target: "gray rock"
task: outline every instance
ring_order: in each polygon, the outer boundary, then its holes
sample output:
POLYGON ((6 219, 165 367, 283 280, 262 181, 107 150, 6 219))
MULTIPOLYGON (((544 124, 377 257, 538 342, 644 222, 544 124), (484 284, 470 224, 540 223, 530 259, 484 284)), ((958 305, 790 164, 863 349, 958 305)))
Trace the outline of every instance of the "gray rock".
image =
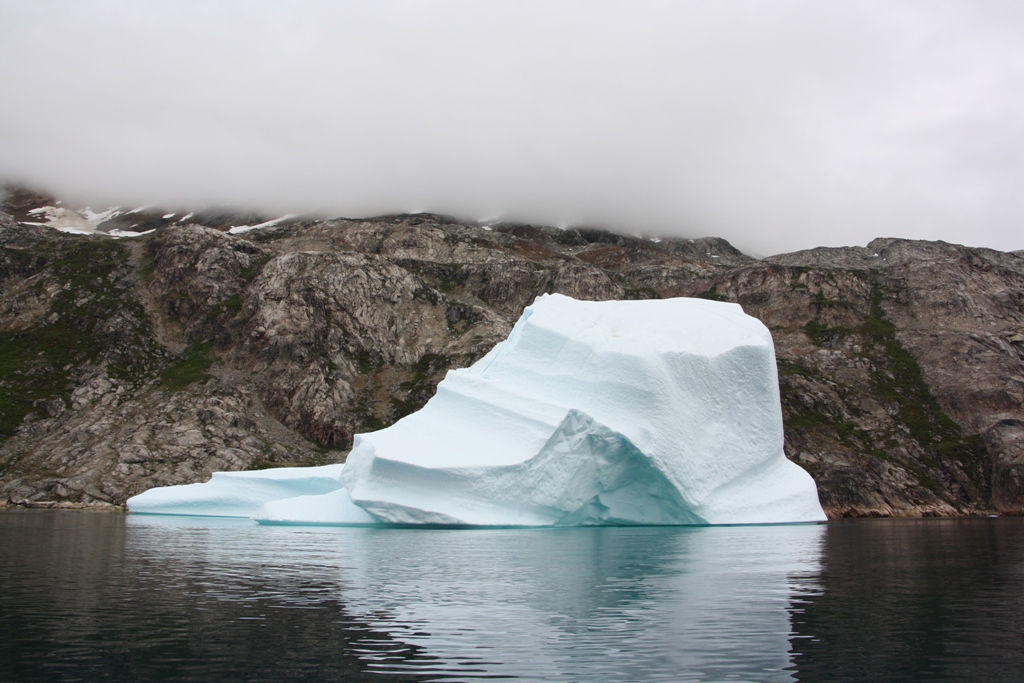
POLYGON ((424 404, 447 369, 469 365, 505 337, 524 306, 545 291, 589 299, 697 296, 737 302, 771 328, 777 346, 788 456, 813 474, 830 517, 954 515, 987 513, 1024 514, 1024 259, 1020 255, 935 242, 879 239, 865 247, 823 248, 753 260, 717 238, 655 241, 587 229, 564 230, 516 224, 481 227, 427 214, 360 220, 301 221, 232 237, 211 225, 167 226, 130 243, 56 233, 0 218, 0 333, 17 359, 0 368, 0 396, 10 416, 0 430, 0 502, 31 505, 115 505, 151 486, 202 481, 215 470, 342 461, 354 433, 383 427, 424 404))

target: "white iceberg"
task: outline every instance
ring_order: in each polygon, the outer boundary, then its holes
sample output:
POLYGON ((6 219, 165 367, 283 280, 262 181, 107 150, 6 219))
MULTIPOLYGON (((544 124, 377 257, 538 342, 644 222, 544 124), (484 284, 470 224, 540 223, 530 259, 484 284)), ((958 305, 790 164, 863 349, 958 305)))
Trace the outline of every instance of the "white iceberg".
MULTIPOLYGON (((564 526, 622 524, 729 524, 825 521, 812 477, 784 457, 782 418, 773 343, 769 331, 737 305, 696 299, 585 302, 558 295, 544 295, 527 308, 507 339, 471 367, 449 372, 424 408, 383 430, 358 436, 334 490, 313 490, 287 484, 292 496, 268 497, 275 470, 262 473, 259 510, 249 514, 264 524, 428 524, 488 526, 564 526)), ((152 512, 172 508, 173 492, 144 511, 134 502, 148 493, 128 502, 131 510, 152 512)), ((197 491, 191 502, 179 507, 207 510, 197 491)))
POLYGON ((449 372, 426 407, 381 431, 357 436, 341 478, 352 501, 384 522, 488 525, 667 524, 720 524, 824 521, 812 477, 784 457, 782 419, 773 341, 767 328, 736 305, 697 299, 585 302, 558 295, 544 295, 527 308, 508 338, 470 368, 449 372))
POLYGON ((305 495, 265 502, 252 518, 262 524, 301 525, 372 525, 380 523, 378 519, 353 503, 339 481, 337 489, 328 493, 305 495))
POLYGON ((127 500, 127 507, 133 513, 251 518, 257 513, 266 502, 299 496, 323 494, 338 490, 341 486, 339 479, 344 464, 335 464, 318 467, 283 468, 238 472, 214 472, 209 482, 153 488, 127 500))

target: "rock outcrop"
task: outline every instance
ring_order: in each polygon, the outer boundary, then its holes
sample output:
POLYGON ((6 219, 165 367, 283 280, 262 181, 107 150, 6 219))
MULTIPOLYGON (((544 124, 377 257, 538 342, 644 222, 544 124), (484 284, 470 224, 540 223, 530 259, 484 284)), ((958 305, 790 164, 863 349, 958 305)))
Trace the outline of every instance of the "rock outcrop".
POLYGON ((32 196, 21 195, 0 219, 0 503, 39 505, 115 505, 151 486, 203 481, 214 470, 241 470, 281 464, 324 464, 343 460, 355 433, 382 428, 423 405, 448 369, 469 366, 506 335, 524 307, 545 291, 594 300, 694 296, 735 302, 767 325, 775 338, 786 431, 786 456, 812 473, 828 516, 905 516, 1024 512, 1024 256, 936 242, 878 239, 864 248, 824 248, 754 260, 719 239, 655 240, 597 231, 500 224, 480 227, 433 215, 391 216, 365 220, 291 221, 233 236, 228 213, 195 214, 188 223, 152 220, 156 232, 129 240, 113 240, 101 234, 73 235, 25 223, 32 196))

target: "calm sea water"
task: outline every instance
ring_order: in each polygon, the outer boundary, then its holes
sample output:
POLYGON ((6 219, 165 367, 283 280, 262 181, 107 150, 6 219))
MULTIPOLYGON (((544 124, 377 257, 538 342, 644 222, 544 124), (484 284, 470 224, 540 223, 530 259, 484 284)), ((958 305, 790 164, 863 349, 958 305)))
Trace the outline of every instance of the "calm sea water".
POLYGON ((0 511, 0 681, 462 681, 488 677, 540 681, 1010 681, 1024 682, 1024 519, 861 521, 823 525, 699 528, 607 528, 544 530, 476 530, 261 527, 242 521, 45 511, 0 511))

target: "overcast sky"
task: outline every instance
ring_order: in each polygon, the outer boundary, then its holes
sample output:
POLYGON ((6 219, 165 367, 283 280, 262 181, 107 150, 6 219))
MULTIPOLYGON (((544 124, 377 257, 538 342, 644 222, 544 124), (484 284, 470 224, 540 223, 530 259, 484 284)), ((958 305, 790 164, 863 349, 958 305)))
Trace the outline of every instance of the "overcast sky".
POLYGON ((764 255, 820 245, 864 244, 878 235, 936 239, 1009 250, 1024 248, 1024 2, 923 0, 669 1, 468 0, 334 2, 237 0, 0 1, 0 175, 96 203, 158 203, 169 208, 231 203, 274 213, 318 211, 349 217, 426 210, 473 220, 520 220, 557 225, 596 225, 627 233, 724 237, 748 253, 764 255))

